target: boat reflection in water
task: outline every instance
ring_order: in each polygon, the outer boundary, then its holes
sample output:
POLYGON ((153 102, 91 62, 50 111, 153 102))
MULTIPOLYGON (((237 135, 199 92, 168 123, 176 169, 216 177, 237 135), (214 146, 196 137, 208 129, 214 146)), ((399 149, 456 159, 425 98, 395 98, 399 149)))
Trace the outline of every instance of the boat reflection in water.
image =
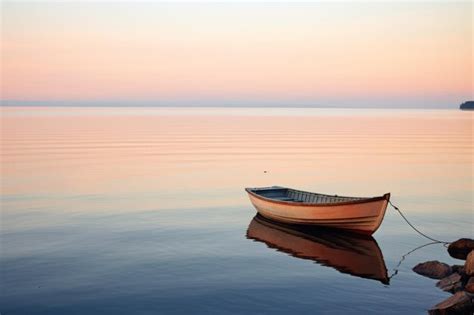
POLYGON ((312 260, 322 265, 334 268, 340 272, 363 278, 378 280, 384 284, 389 284, 389 279, 382 253, 373 237, 347 233, 336 230, 322 229, 314 227, 290 225, 269 220, 257 214, 251 221, 247 231, 247 238, 264 243, 269 247, 289 254, 295 257, 305 259, 312 260))

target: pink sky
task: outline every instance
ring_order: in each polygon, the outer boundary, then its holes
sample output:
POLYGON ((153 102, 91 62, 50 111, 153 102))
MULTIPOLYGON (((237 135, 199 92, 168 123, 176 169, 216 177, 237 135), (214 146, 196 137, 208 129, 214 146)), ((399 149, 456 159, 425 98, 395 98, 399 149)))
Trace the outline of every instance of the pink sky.
POLYGON ((415 106, 433 101, 433 107, 459 102, 472 98, 472 5, 468 2, 453 3, 427 2, 413 4, 400 2, 372 3, 353 2, 349 3, 262 4, 242 3, 221 4, 215 3, 188 4, 144 3, 77 3, 57 2, 23 3, 3 2, 2 7, 2 100, 38 101, 153 100, 196 102, 240 100, 250 102, 282 100, 286 102, 301 101, 336 105, 354 100, 383 103, 384 98, 415 106))

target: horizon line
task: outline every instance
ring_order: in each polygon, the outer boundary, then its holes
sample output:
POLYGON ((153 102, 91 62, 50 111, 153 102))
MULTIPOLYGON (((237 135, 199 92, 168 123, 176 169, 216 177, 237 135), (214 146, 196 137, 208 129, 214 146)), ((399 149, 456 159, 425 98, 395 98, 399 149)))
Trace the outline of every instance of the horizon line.
POLYGON ((466 101, 456 104, 448 105, 447 103, 429 106, 425 101, 423 105, 418 102, 405 102, 401 103, 355 100, 350 106, 347 101, 343 102, 329 102, 303 101, 299 100, 291 101, 287 100, 281 101, 269 100, 265 101, 237 100, 198 100, 194 101, 190 100, 140 100, 136 101, 130 100, 4 100, 0 99, 0 107, 112 107, 123 107, 150 108, 154 107, 173 108, 202 108, 206 107, 213 108, 345 108, 349 109, 353 108, 382 109, 459 109, 460 105, 466 101))

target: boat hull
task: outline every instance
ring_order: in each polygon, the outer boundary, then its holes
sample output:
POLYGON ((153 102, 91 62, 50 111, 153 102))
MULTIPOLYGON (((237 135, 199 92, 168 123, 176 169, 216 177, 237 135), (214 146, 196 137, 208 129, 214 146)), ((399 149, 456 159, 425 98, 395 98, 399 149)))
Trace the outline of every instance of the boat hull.
POLYGON ((368 235, 372 235, 379 227, 384 217, 390 195, 387 194, 382 197, 370 198, 353 202, 329 204, 309 204, 293 202, 283 202, 262 197, 247 190, 251 202, 254 206, 259 214, 267 218, 285 223, 292 224, 314 225, 347 230, 354 232, 368 235))

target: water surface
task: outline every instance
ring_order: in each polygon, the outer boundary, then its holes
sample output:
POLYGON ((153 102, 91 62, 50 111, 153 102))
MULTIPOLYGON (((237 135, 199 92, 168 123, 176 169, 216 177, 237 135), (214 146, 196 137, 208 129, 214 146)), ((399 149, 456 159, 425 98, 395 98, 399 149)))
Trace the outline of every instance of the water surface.
MULTIPOLYGON (((308 242, 301 242, 302 248, 292 247, 299 240, 271 230, 273 245, 247 236, 255 212, 242 188, 249 186, 281 185, 330 194, 369 196, 392 192, 392 199, 421 230, 437 238, 450 241, 460 237, 473 237, 473 114, 459 111, 383 110, 162 108, 22 108, 6 107, 1 109, 2 136, 1 165, 1 314, 78 314, 233 313, 404 314, 425 314, 426 310, 450 295, 434 288, 434 281, 415 274, 410 269, 418 262, 437 259, 451 264, 463 262, 449 257, 443 245, 427 246, 406 257, 389 284, 349 273, 330 265, 331 259, 307 259, 308 242)), ((403 254, 427 242, 412 231, 393 209, 389 209, 381 227, 373 236, 390 276, 403 254)))

